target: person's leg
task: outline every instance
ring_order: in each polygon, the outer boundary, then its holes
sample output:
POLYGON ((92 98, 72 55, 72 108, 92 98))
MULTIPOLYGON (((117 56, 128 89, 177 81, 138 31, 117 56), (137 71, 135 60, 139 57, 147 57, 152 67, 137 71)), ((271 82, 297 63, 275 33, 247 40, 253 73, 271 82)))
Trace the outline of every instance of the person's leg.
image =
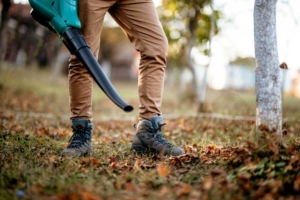
POLYGON ((143 153, 149 150, 167 155, 179 155, 184 154, 184 150, 179 147, 173 145, 164 138, 162 134, 161 128, 164 124, 160 109, 162 101, 162 97, 164 82, 164 78, 168 45, 167 39, 165 35, 152 0, 119 0, 117 4, 110 8, 109 12, 115 20, 124 30, 135 47, 141 54, 138 83, 140 101, 139 112, 139 122, 137 125, 137 133, 134 138, 131 148, 134 151, 138 153, 143 153))
MULTIPOLYGON (((82 64, 76 57, 75 55, 72 55, 69 64, 69 91, 70 97, 71 119, 85 119, 92 120, 92 92, 93 80, 91 76, 87 70, 82 64)), ((109 7, 113 5, 116 0, 111 1, 103 0, 90 0, 86 1, 78 1, 78 12, 79 16, 82 26, 81 31, 86 40, 90 47, 95 57, 98 58, 99 49, 100 45, 100 35, 103 23, 104 17, 109 7)))
POLYGON ((168 42, 163 30, 157 14, 156 8, 151 0, 120 0, 117 4, 112 7, 109 12, 115 20, 125 31, 131 41, 134 45, 137 51, 140 51, 141 58, 140 62, 138 82, 138 88, 140 101, 139 110, 139 120, 145 119, 148 120, 153 116, 161 115, 160 107, 161 107, 164 82, 164 75, 166 64, 166 60, 168 48, 168 42))
MULTIPOLYGON (((93 125, 91 124, 92 116, 92 93, 93 79, 87 70, 75 55, 71 55, 69 62, 69 96, 71 112, 72 128, 74 133, 67 148, 63 151, 63 155, 80 156, 92 152, 91 144, 92 132, 93 125)), ((78 1, 78 13, 82 26, 81 31, 96 58, 98 58, 98 55, 100 43, 100 35, 104 17, 107 11, 117 0, 89 0, 87 1, 78 1)))

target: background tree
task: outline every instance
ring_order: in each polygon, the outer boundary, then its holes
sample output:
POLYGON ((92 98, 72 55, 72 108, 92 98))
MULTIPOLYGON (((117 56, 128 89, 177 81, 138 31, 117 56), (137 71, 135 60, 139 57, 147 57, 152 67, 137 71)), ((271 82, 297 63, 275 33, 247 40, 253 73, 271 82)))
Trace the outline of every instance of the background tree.
POLYGON ((277 45, 276 26, 276 8, 277 0, 256 0, 254 8, 254 38, 255 46, 256 68, 256 94, 257 98, 256 121, 256 128, 258 132, 265 130, 276 133, 277 135, 281 135, 282 123, 282 110, 281 87, 281 81, 280 76, 277 45))
POLYGON ((2 31, 5 26, 8 20, 9 16, 9 9, 11 5, 11 1, 9 0, 1 0, 2 6, 1 14, 1 18, 0 31, 1 29, 2 31))
POLYGON ((211 10, 211 0, 162 0, 162 6, 159 10, 161 18, 162 23, 169 41, 170 51, 169 50, 170 56, 176 61, 172 63, 174 64, 188 66, 192 73, 193 77, 193 90, 196 95, 200 91, 199 86, 198 79, 196 71, 196 66, 191 56, 192 49, 195 47, 199 49, 204 55, 208 55, 209 45, 207 45, 210 39, 210 35, 211 26, 214 26, 214 34, 218 33, 218 29, 216 25, 216 21, 220 18, 220 12, 215 10, 211 10), (213 15, 213 23, 211 23, 211 15, 213 15))
POLYGON ((9 17, 9 10, 12 4, 10 0, 1 0, 2 6, 1 14, 0 35, 0 61, 2 61, 4 56, 7 43, 7 37, 6 30, 7 24, 9 17))

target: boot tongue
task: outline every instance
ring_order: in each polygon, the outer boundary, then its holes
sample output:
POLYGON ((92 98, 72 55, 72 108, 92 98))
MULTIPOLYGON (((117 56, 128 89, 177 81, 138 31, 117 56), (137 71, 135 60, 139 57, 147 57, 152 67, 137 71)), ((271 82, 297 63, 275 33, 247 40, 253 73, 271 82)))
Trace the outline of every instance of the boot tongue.
POLYGON ((87 128, 89 124, 89 121, 86 119, 78 120, 74 119, 73 121, 72 119, 72 126, 77 129, 80 129, 87 128))
POLYGON ((163 118, 160 116, 153 116, 150 120, 153 128, 156 129, 160 128, 159 127, 159 124, 160 126, 163 122, 163 118))

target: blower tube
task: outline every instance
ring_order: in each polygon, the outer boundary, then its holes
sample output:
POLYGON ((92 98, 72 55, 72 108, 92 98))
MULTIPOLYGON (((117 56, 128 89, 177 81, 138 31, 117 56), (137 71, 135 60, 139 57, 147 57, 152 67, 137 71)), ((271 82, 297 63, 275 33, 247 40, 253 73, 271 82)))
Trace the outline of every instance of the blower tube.
POLYGON ((95 81, 98 85, 109 98, 118 106, 126 112, 130 112, 134 109, 132 106, 127 104, 118 94, 101 68, 101 67, 95 58, 83 36, 79 30, 75 28, 68 28, 62 37, 64 43, 68 49, 71 53, 76 55, 76 56, 82 63, 87 69, 95 81))

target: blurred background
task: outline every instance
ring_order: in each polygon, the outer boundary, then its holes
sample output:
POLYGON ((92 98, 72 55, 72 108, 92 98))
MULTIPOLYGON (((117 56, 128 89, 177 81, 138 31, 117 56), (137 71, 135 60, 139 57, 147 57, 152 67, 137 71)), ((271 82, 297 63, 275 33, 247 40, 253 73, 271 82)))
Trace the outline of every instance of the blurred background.
MULTIPOLYGON (((211 112, 227 114, 234 114, 255 116, 255 69, 254 48, 253 15, 254 0, 235 1, 231 0, 224 1, 220 0, 154 0, 161 21, 169 41, 169 51, 165 91, 164 110, 165 114, 184 113, 211 112), (236 109, 237 105, 245 105, 236 109)), ((0 40, 0 67, 1 105, 2 109, 27 110, 19 106, 21 99, 12 100, 16 93, 24 90, 43 96, 50 94, 56 99, 63 98, 61 106, 53 106, 53 110, 62 110, 67 114, 68 93, 67 78, 69 53, 63 45, 58 36, 34 21, 30 15, 31 8, 27 0, 2 0, 0 5, 1 15, 0 40), (9 99, 8 91, 13 91, 9 99)), ((99 62, 108 76, 116 86, 121 95, 125 96, 136 108, 138 107, 137 80, 139 62, 139 53, 135 51, 127 37, 109 15, 107 14, 101 36, 101 46, 99 56, 99 62)), ((288 106, 292 103, 297 103, 300 96, 300 63, 298 59, 300 50, 300 11, 300 0, 278 0, 277 7, 277 33, 279 57, 279 63, 286 62, 289 70, 282 70, 281 74, 284 98, 284 105, 288 106)), ((105 103, 100 90, 96 86, 94 110, 115 107, 109 103, 105 103)), ((44 100, 46 105, 51 107, 52 100, 44 100)), ((28 104, 33 103, 30 99, 28 104)))

